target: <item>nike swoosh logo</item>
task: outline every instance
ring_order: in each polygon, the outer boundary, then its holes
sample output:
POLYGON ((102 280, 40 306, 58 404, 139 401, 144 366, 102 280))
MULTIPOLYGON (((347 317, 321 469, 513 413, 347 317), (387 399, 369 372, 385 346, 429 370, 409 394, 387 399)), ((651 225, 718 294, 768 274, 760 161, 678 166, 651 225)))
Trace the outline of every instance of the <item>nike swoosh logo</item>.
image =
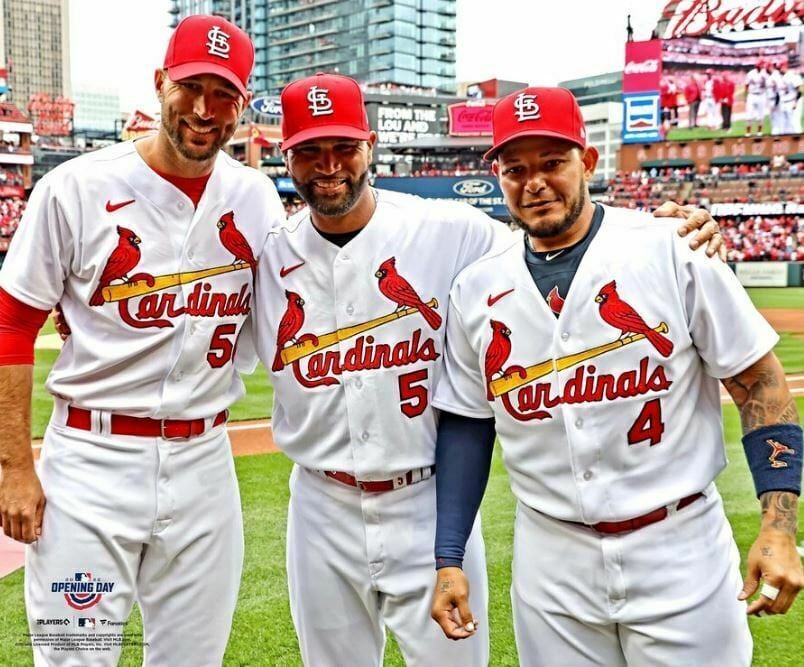
POLYGON ((566 249, 562 249, 552 254, 548 252, 545 256, 545 260, 548 261, 548 262, 562 254, 566 249))
POLYGON ((498 301, 505 296, 513 292, 515 288, 512 288, 497 295, 493 297, 490 294, 487 301, 487 305, 490 307, 494 305, 498 301))
POLYGON ((290 274, 293 271, 299 268, 305 264, 305 260, 295 265, 287 268, 282 266, 279 272, 280 277, 283 278, 290 274))
POLYGON ((124 201, 116 204, 112 204, 110 200, 107 200, 106 205, 106 211, 110 213, 114 212, 122 208, 135 202, 133 198, 132 200, 124 201))

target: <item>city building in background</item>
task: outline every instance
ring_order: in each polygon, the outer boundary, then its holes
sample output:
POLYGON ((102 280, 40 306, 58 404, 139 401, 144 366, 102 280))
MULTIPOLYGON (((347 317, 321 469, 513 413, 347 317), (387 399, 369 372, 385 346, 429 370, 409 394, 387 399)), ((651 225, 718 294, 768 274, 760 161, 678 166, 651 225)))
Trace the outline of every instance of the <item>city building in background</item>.
POLYGON ((365 83, 392 91, 421 89, 450 94, 455 92, 456 0, 308 0, 251 0, 247 3, 234 0, 174 0, 170 10, 176 24, 181 17, 200 12, 218 14, 238 25, 250 34, 256 46, 256 60, 251 85, 256 94, 277 94, 292 80, 322 71, 342 73, 365 83))
POLYGON ((576 98, 581 106, 592 104, 610 102, 622 103, 622 83, 623 75, 622 71, 606 73, 558 82, 560 86, 569 89, 576 98))
POLYGON ((69 17, 67 0, 0 0, 0 13, 2 17, 2 49, 7 87, 6 100, 16 103, 20 108, 26 108, 31 97, 38 94, 46 94, 52 98, 71 96, 70 68, 69 17))
POLYGON ((113 132, 120 129, 121 122, 120 101, 119 93, 110 89, 104 89, 84 84, 75 84, 73 98, 75 105, 73 125, 76 131, 85 131, 89 130, 113 132))

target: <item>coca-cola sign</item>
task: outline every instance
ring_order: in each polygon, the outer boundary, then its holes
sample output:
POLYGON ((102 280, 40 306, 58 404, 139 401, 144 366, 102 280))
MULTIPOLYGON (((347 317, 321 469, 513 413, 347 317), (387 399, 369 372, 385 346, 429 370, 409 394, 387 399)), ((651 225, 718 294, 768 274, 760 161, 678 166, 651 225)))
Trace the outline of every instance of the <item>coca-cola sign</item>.
POLYGON ((658 91, 662 69, 662 51, 661 40, 656 39, 642 42, 626 42, 626 62, 623 72, 623 93, 629 93, 658 91))
POLYGON ((449 135, 454 136, 492 136, 492 117, 493 103, 468 101, 449 105, 449 135))
POLYGON ((661 16, 669 22, 664 38, 671 39, 686 36, 696 36, 733 30, 760 28, 777 25, 799 24, 804 18, 804 2, 796 0, 669 0, 661 16))
POLYGON ((659 59, 649 59, 642 62, 631 61, 627 62, 624 68, 624 74, 642 74, 655 73, 659 71, 660 63, 659 59))

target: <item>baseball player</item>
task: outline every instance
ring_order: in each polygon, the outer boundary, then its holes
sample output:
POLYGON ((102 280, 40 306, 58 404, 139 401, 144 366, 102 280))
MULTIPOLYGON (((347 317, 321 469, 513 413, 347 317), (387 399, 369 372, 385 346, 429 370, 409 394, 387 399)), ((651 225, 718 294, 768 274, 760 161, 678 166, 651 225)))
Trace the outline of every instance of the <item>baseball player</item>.
POLYGON ((780 84, 780 134, 792 134, 800 131, 796 123, 796 115, 797 105, 802 93, 801 90, 802 82, 801 75, 797 72, 795 68, 790 69, 787 63, 783 62, 780 66, 781 79, 780 84))
POLYGON ((260 356, 269 368, 275 390, 272 427, 275 442, 294 462, 288 523, 287 563, 291 610, 305 665, 342 665, 346 654, 350 665, 382 665, 386 627, 394 633, 407 663, 413 665, 485 665, 488 661, 488 628, 485 622, 486 584, 483 542, 477 525, 468 541, 465 568, 478 602, 479 626, 469 643, 449 643, 429 619, 429 590, 433 580, 432 546, 435 533, 435 430, 438 419, 430 401, 443 354, 446 308, 453 276, 497 244, 511 243, 508 229, 471 207, 372 189, 366 181, 376 135, 369 127, 359 84, 346 76, 321 74, 293 82, 282 92, 283 151, 290 176, 308 207, 291 218, 284 229, 269 234, 258 270, 256 328, 260 356))
MULTIPOLYGON (((446 364, 432 404, 442 410, 437 449, 439 511, 436 554, 445 564, 460 565, 463 538, 474 516, 487 478, 495 426, 517 503, 511 596, 519 655, 522 665, 750 665, 752 644, 745 613, 786 613, 804 582, 804 573, 795 547, 796 511, 801 475, 802 430, 781 367, 772 350, 779 337, 759 315, 727 265, 707 261, 678 240, 671 227, 638 213, 591 203, 587 183, 593 176, 599 153, 587 144, 581 111, 569 91, 558 88, 527 88, 498 101, 493 113, 494 146, 488 153, 512 216, 526 232, 520 241, 473 264, 455 279, 449 307, 446 364), (713 479, 725 465, 718 379, 722 380, 742 414, 745 449, 763 511, 762 527, 749 555, 747 578, 741 583, 737 550, 713 479), (745 601, 762 579, 761 596, 747 607, 745 601), (523 119, 519 109, 538 104, 539 112, 523 119)), ((465 580, 459 567, 440 568, 432 611, 448 637, 468 637, 465 620, 471 617, 465 580)))
POLYGON ((225 427, 228 407, 244 393, 232 356, 237 345, 239 370, 254 366, 256 354, 246 323, 252 307, 255 252, 263 246, 270 224, 280 224, 285 216, 273 184, 257 171, 245 168, 220 150, 230 139, 251 95, 246 88, 255 53, 247 34, 222 18, 198 15, 183 19, 171 36, 163 68, 155 72, 155 89, 161 104, 162 125, 157 135, 107 148, 70 161, 47 174, 35 188, 0 275, 0 404, 7 423, 0 437, 0 514, 6 535, 27 543, 25 597, 36 665, 116 665, 122 641, 71 642, 76 628, 93 627, 119 639, 136 599, 143 614, 146 665, 220 665, 229 634, 242 568, 243 540, 238 488, 225 427), (73 331, 46 382, 56 404, 45 438, 37 476, 31 456, 29 415, 34 337, 52 307, 60 302, 73 331))
POLYGON ((435 436, 438 417, 430 402, 443 355, 446 307, 453 276, 496 244, 506 245, 513 240, 506 228, 471 207, 372 189, 366 181, 376 135, 369 127, 359 84, 345 76, 321 74, 293 82, 282 92, 283 151, 290 176, 308 207, 291 218, 284 229, 269 234, 258 269, 258 307, 254 312, 259 350, 275 388, 272 427, 275 443, 296 463, 292 475, 287 540, 287 564, 291 609, 304 663, 315 667, 344 664, 370 666, 382 664, 386 627, 394 633, 408 665, 485 665, 488 661, 488 625, 483 622, 487 597, 483 543, 477 525, 468 541, 465 569, 478 605, 479 626, 470 642, 448 642, 429 618, 429 591, 434 577, 432 548, 435 532, 435 436))
POLYGON ((746 93, 746 136, 751 135, 752 127, 756 126, 756 136, 762 136, 764 118, 766 113, 766 77, 764 69, 765 65, 764 59, 758 59, 756 64, 746 75, 745 81, 746 93))

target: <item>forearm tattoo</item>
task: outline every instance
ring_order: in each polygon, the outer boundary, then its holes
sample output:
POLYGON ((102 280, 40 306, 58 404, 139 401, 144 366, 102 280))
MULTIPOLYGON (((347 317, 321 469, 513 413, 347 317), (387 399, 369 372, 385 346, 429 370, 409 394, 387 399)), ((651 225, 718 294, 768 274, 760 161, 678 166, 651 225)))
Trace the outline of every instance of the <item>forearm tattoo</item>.
POLYGON ((452 587, 453 582, 448 580, 447 581, 441 582, 439 586, 439 591, 442 593, 446 593, 450 591, 452 587))
POLYGON ((792 492, 776 491, 770 491, 763 494, 760 498, 764 526, 784 531, 795 537, 797 532, 797 520, 798 496, 792 492), (765 518, 769 519, 769 523, 765 523, 765 518))
POLYGON ((753 366, 745 372, 737 376, 723 380, 723 384, 734 400, 740 412, 743 433, 747 433, 762 426, 783 423, 798 423, 799 419, 796 405, 787 388, 785 381, 774 368, 753 366))

